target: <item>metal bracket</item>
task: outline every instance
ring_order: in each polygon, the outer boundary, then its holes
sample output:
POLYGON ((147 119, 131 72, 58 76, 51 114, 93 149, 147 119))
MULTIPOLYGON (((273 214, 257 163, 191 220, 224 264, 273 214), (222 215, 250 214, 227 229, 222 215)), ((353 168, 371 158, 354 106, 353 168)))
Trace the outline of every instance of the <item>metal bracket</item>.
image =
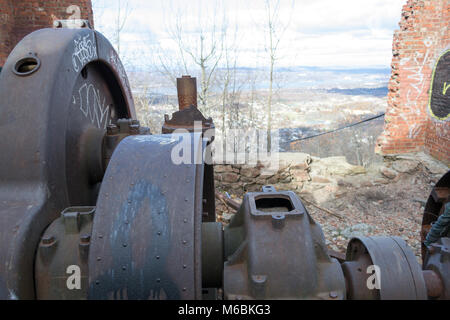
POLYGON ((53 23, 53 27, 56 28, 60 28, 77 29, 84 28, 93 29, 90 24, 91 23, 87 20, 81 19, 71 19, 67 20, 55 20, 53 23))

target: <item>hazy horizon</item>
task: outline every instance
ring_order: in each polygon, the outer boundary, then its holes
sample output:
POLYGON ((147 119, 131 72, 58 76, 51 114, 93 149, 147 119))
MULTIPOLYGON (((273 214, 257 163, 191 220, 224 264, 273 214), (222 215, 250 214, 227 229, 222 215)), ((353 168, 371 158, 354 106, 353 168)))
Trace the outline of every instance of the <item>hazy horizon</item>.
MULTIPOLYGON (((297 0, 292 8, 292 1, 280 0, 278 26, 282 35, 278 51, 276 67, 315 67, 338 68, 389 68, 392 57, 392 38, 401 16, 401 6, 407 1, 403 0, 344 0, 340 1, 326 0, 309 1, 297 0)), ((187 42, 194 43, 202 31, 208 36, 226 25, 226 35, 225 44, 234 50, 237 56, 237 66, 253 68, 263 67, 268 64, 266 48, 267 34, 265 9, 263 0, 251 0, 243 2, 238 0, 216 1, 193 0, 187 4, 181 0, 152 1, 136 0, 120 0, 122 16, 128 15, 121 33, 121 57, 128 69, 145 68, 146 64, 159 62, 153 56, 157 50, 164 50, 165 55, 169 56, 178 49, 170 32, 178 20, 187 42), (124 12, 128 2, 128 12, 124 12)), ((117 23, 118 7, 119 1, 93 0, 94 16, 96 29, 103 33, 116 45, 114 28, 117 23)))

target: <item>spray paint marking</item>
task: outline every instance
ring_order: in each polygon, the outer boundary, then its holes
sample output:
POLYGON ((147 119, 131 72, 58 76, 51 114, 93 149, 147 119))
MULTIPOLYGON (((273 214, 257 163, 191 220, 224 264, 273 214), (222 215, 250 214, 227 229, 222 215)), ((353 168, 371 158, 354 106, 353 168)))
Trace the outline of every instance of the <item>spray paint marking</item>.
POLYGON ((450 118, 450 96, 447 95, 447 92, 450 87, 450 83, 447 84, 447 81, 450 75, 449 71, 450 61, 450 49, 447 49, 439 56, 435 65, 432 73, 429 94, 428 109, 430 116, 434 119, 442 121, 448 121, 450 118), (442 91, 440 90, 442 85, 442 91))
MULTIPOLYGON (((95 88, 94 84, 87 84, 85 83, 79 88, 78 93, 79 93, 80 109, 84 116, 90 120, 92 124, 96 126, 101 129, 106 129, 106 126, 111 123, 110 114, 110 106, 106 104, 106 97, 102 97, 99 89, 95 88)), ((73 104, 76 104, 76 99, 73 95, 73 104)))
POLYGON ((446 95, 447 91, 450 87, 450 82, 447 86, 447 82, 444 82, 443 88, 442 95, 446 95))
POLYGON ((119 58, 115 52, 116 51, 111 50, 110 58, 110 62, 118 73, 120 78, 124 84, 128 84, 126 73, 124 68, 122 64, 119 59, 119 58))
POLYGON ((83 36, 79 36, 78 39, 74 39, 74 51, 72 55, 72 61, 75 72, 79 72, 83 68, 85 64, 97 58, 97 51, 94 38, 92 32, 92 41, 90 38, 91 34, 83 36))
MULTIPOLYGON (((417 99, 423 94, 426 82, 426 78, 423 72, 430 56, 430 48, 432 44, 431 39, 425 39, 423 42, 427 49, 424 55, 418 52, 416 52, 413 58, 406 58, 401 60, 400 65, 404 65, 411 61, 411 66, 403 68, 403 69, 411 72, 406 78, 414 80, 409 85, 406 94, 406 102, 405 106, 408 110, 409 115, 414 115, 421 116, 421 110, 417 106, 417 99), (423 59, 420 63, 420 60, 423 56, 423 59)), ((424 128, 424 124, 418 124, 413 120, 408 119, 405 112, 401 112, 400 116, 409 127, 408 138, 413 139, 420 135, 424 128)))
POLYGON ((123 65, 120 60, 119 56, 117 54, 114 50, 111 50, 109 60, 114 69, 116 70, 122 83, 125 87, 125 92, 127 96, 131 99, 131 92, 129 83, 124 66, 123 65))

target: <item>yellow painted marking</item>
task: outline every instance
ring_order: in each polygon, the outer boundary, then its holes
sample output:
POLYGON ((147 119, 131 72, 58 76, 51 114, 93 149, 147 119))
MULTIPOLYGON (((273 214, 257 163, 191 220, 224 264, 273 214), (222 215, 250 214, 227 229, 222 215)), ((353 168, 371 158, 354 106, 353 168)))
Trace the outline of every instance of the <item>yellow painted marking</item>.
POLYGON ((443 93, 442 91, 443 95, 446 95, 446 93, 448 89, 449 87, 450 89, 450 82, 447 86, 447 82, 444 82, 443 93))
MULTIPOLYGON (((450 116, 450 112, 447 116, 443 117, 440 117, 434 114, 431 108, 431 101, 433 86, 433 84, 435 76, 435 72, 439 62, 442 57, 448 52, 450 52, 450 49, 449 49, 447 50, 446 50, 439 56, 435 65, 433 69, 430 86, 429 93, 428 110, 431 116, 436 119, 444 121, 448 119, 450 116)), ((444 85, 446 84, 445 82, 444 85)))

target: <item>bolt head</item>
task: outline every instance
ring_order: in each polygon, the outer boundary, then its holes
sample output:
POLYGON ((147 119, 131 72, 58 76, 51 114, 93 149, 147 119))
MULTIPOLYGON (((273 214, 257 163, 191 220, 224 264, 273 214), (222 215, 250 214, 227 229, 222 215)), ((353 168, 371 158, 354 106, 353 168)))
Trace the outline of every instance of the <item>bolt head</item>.
POLYGON ((54 243, 55 241, 55 237, 53 236, 44 236, 42 239, 42 243, 45 245, 49 245, 54 243))
POLYGON ((114 124, 111 124, 107 126, 107 134, 112 135, 117 134, 119 131, 118 127, 114 124))
POLYGON ((139 132, 139 128, 140 128, 139 124, 133 124, 129 126, 130 132, 130 133, 134 134, 138 134, 139 132))
POLYGON ((89 235, 82 235, 80 238, 80 242, 84 244, 86 244, 90 242, 91 236, 89 235))
POLYGON ((335 299, 338 297, 338 293, 333 291, 329 293, 330 298, 335 299))

